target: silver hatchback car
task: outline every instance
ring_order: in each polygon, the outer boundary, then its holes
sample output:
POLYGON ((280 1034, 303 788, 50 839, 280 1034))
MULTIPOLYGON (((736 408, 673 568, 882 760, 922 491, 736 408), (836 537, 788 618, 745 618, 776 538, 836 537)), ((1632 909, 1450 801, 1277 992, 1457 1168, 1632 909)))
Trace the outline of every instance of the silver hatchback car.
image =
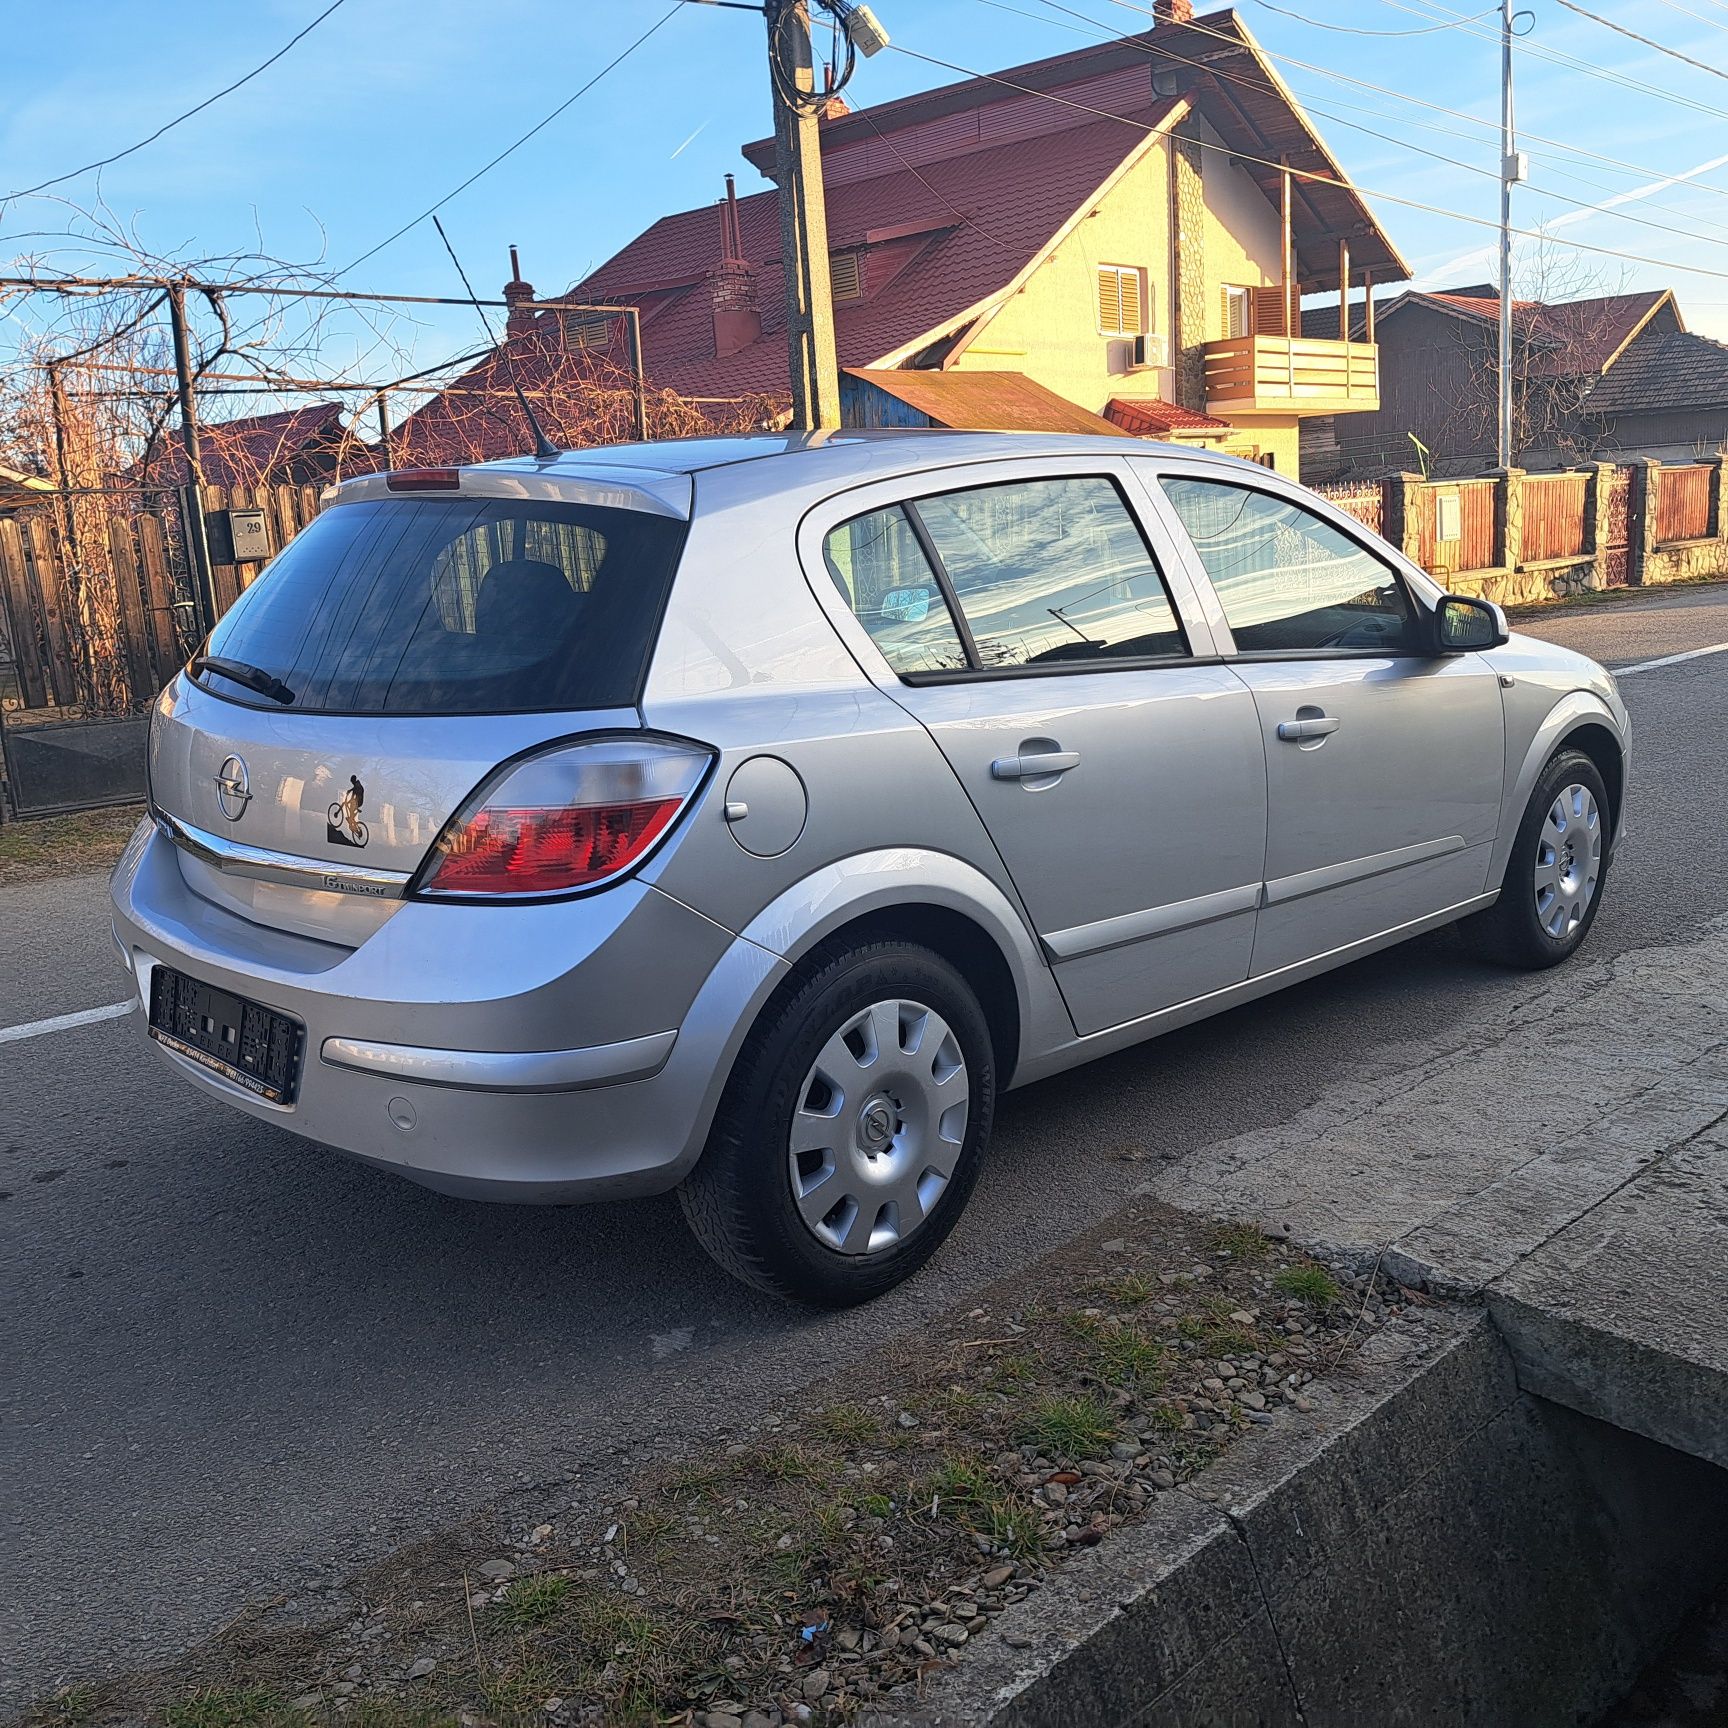
POLYGON ((978 1176, 997 1095, 1464 917, 1491 957, 1541 967, 1569 957, 1596 917, 1624 799, 1626 715, 1611 676, 1580 655, 1508 633, 1496 607, 1454 596, 1327 502, 1253 464, 1140 441, 1025 435, 849 432, 649 444, 350 480, 233 607, 153 710, 149 813, 113 875, 114 933, 162 1056, 215 1098, 441 1191, 555 1203, 678 1190, 694 1233, 727 1269, 762 1288, 829 1305, 868 1299, 916 1270, 951 1230, 978 1176))

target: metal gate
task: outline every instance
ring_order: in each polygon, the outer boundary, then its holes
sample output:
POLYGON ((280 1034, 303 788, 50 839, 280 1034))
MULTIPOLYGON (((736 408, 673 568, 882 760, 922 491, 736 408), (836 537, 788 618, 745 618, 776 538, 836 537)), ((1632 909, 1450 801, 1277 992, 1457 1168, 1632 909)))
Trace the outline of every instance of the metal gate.
POLYGON ((1606 587, 1629 586, 1630 558, 1630 502, 1632 471, 1629 466, 1618 465, 1613 468, 1609 481, 1607 540, 1600 563, 1606 587))

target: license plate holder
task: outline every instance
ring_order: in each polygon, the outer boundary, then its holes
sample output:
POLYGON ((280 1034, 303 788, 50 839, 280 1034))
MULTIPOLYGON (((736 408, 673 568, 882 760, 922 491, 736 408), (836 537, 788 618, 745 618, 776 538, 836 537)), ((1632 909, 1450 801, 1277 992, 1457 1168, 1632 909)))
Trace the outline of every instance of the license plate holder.
POLYGON ((159 964, 151 971, 148 1030, 152 1038, 228 1081, 271 1103, 286 1105, 293 1103, 300 1071, 305 1028, 292 1017, 159 964))

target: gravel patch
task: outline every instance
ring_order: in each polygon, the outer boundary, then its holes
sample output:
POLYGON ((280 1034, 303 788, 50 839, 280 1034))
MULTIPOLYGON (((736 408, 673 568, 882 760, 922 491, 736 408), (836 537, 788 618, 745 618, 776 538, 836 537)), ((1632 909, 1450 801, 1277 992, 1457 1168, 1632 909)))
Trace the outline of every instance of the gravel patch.
POLYGON ((960 1660, 1076 1550, 1093 1546, 1204 1469, 1240 1435, 1323 1404, 1363 1343, 1428 1297, 1309 1258, 1290 1242, 1148 1204, 1133 1206, 968 1308, 897 1341, 784 1408, 741 1413, 738 1434, 672 1464, 645 1465, 628 1493, 590 1500, 574 1480, 524 1528, 484 1519, 397 1557, 350 1585, 358 1610, 313 1627, 284 1628, 265 1603, 174 1668, 60 1696, 28 1715, 28 1723, 173 1728, 610 1728, 639 1723, 734 1728, 840 1723, 914 1693, 933 1672, 960 1660))

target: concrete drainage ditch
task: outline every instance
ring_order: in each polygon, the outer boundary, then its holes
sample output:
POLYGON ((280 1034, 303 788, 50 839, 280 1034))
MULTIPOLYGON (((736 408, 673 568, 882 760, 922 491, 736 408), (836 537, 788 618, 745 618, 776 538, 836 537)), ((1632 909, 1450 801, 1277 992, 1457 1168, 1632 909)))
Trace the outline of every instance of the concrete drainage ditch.
MULTIPOLYGON (((1728 1585, 1728 1470, 1533 1393, 1495 1323, 1483 1309, 1438 1309, 1364 1349, 1361 1374, 1312 1416, 1258 1431, 1190 1486, 1058 1573, 931 1688, 918 1708, 875 1719, 920 1728, 1042 1728, 1316 1724, 1482 1724, 1526 1728, 1601 1721, 1698 1607, 1728 1585)), ((1721 1406, 1689 1418, 1720 1434, 1721 1406)))

